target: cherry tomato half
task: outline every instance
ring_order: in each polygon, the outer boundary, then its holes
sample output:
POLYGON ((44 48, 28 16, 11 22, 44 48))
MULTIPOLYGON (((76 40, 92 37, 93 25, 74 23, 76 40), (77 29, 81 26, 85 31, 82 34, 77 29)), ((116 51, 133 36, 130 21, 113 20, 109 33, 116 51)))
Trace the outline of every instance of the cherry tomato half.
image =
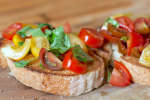
POLYGON ((49 52, 44 48, 41 48, 39 56, 40 56, 40 61, 42 65, 46 68, 56 71, 58 71, 62 69, 62 63, 53 53, 49 52))
POLYGON ((64 68, 72 71, 79 74, 82 74, 86 72, 87 66, 85 63, 82 63, 79 61, 74 57, 73 58, 73 54, 72 51, 70 51, 66 53, 64 57, 63 64, 63 66, 64 68))
POLYGON ((9 26, 3 31, 2 35, 5 39, 12 40, 12 37, 15 35, 18 30, 20 30, 23 26, 23 24, 21 23, 15 23, 9 26))
POLYGON ((129 32, 133 32, 134 30, 134 25, 131 19, 125 16, 120 16, 122 17, 118 17, 114 19, 117 20, 120 25, 119 27, 129 32))
POLYGON ((96 30, 88 28, 82 28, 80 31, 79 35, 80 39, 84 41, 86 45, 87 45, 92 48, 98 48, 102 46, 104 42, 104 40, 103 36, 99 35, 101 34, 96 31, 96 30))
POLYGON ((142 34, 146 34, 150 33, 150 20, 148 18, 140 17, 141 18, 137 18, 134 22, 135 31, 142 34))
POLYGON ((127 48, 128 46, 127 51, 127 55, 130 56, 131 54, 132 47, 133 48, 139 46, 144 45, 145 41, 142 35, 135 32, 131 32, 130 34, 129 32, 129 40, 127 42, 127 48))
POLYGON ((114 68, 111 76, 110 81, 109 83, 114 86, 122 87, 127 86, 131 84, 131 75, 127 69, 122 63, 115 60, 114 63, 114 68))

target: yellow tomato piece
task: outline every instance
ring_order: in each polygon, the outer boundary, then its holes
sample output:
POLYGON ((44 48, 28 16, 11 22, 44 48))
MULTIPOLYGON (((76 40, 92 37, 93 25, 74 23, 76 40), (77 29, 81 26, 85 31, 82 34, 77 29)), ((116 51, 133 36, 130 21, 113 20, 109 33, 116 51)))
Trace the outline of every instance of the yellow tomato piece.
POLYGON ((39 55, 40 49, 43 48, 49 49, 50 47, 50 45, 47 39, 45 38, 47 37, 33 37, 32 39, 31 48, 31 52, 33 56, 38 57, 39 55))
POLYGON ((130 13, 125 13, 123 14, 117 14, 111 17, 114 18, 124 16, 125 16, 129 17, 133 15, 130 13))
POLYGON ((139 60, 139 64, 140 62, 141 64, 146 66, 149 67, 150 67, 150 44, 145 48, 143 49, 145 50, 143 50, 139 60))
POLYGON ((37 25, 33 24, 23 24, 25 28, 25 26, 30 26, 32 28, 37 28, 37 25))
POLYGON ((15 46, 19 46, 19 42, 23 42, 24 40, 20 35, 16 34, 15 34, 12 39, 13 42, 15 46))
POLYGON ((16 61, 18 61, 22 59, 27 55, 30 50, 31 44, 31 39, 26 39, 23 45, 19 47, 13 47, 10 45, 5 46, 7 47, 2 48, 2 53, 7 57, 16 61))
POLYGON ((86 52, 88 52, 88 50, 84 42, 75 34, 68 34, 68 35, 70 39, 71 44, 72 46, 79 45, 80 45, 81 48, 86 52))

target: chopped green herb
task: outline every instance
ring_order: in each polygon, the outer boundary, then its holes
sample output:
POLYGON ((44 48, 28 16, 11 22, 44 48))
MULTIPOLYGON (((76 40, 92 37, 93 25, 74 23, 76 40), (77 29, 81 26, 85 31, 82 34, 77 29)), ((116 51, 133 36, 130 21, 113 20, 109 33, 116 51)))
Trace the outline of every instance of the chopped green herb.
POLYGON ((31 29, 33 29, 29 26, 25 26, 25 27, 18 31, 17 33, 23 38, 27 37, 26 36, 26 32, 30 30, 31 29))
POLYGON ((73 49, 72 51, 75 58, 76 58, 80 61, 85 63, 88 62, 93 61, 93 58, 88 55, 88 54, 83 51, 79 45, 76 45, 73 49))
POLYGON ((21 68, 25 67, 26 66, 31 62, 29 61, 22 60, 18 62, 16 62, 14 63, 16 67, 21 68))
POLYGON ((119 39, 126 42, 128 39, 128 37, 127 36, 123 36, 119 39))
POLYGON ((114 19, 110 17, 108 18, 107 18, 104 24, 105 25, 109 24, 109 23, 116 27, 116 28, 119 27, 119 23, 114 19))
POLYGON ((40 65, 39 65, 41 69, 45 69, 45 68, 40 62, 40 65))
POLYGON ((63 27, 59 27, 55 29, 52 31, 52 34, 49 40, 50 40, 51 50, 55 50, 61 54, 65 53, 65 52, 71 48, 71 45, 70 40, 67 34, 64 33, 64 31, 63 27))
POLYGON ((26 60, 22 60, 14 63, 16 67, 21 68, 25 67, 26 66, 31 62, 37 60, 39 58, 31 58, 33 59, 26 60))
POLYGON ((51 30, 55 29, 52 27, 52 25, 45 23, 42 23, 38 24, 38 27, 41 28, 45 26, 49 26, 47 27, 51 30))
POLYGON ((110 69, 109 69, 107 65, 107 82, 109 82, 110 81, 111 73, 110 69))
POLYGON ((45 36, 41 29, 42 28, 37 28, 33 29, 30 30, 26 33, 29 37, 30 35, 34 37, 41 36, 45 36))
POLYGON ((23 42, 18 42, 18 45, 21 46, 25 43, 23 42))

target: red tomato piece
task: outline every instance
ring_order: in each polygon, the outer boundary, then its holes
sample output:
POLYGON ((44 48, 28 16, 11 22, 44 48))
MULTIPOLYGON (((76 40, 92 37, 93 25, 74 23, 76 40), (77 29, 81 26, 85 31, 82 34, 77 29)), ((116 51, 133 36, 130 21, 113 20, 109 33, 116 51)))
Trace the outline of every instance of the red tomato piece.
POLYGON ((72 51, 70 51, 66 53, 64 57, 63 64, 63 66, 64 68, 72 71, 79 74, 82 74, 86 72, 87 66, 85 63, 82 63, 79 61, 74 57, 73 58, 73 54, 72 51))
POLYGON ((86 45, 87 45, 92 48, 99 48, 103 45, 104 41, 104 37, 100 35, 101 34, 96 31, 96 30, 88 28, 82 28, 80 31, 79 35, 80 39, 84 41, 86 45))
POLYGON ((18 30, 20 30, 23 26, 23 24, 21 23, 16 23, 12 24, 5 29, 2 33, 2 35, 5 39, 12 40, 13 36, 15 35, 18 30))
POLYGON ((146 34, 150 33, 150 20, 148 18, 140 17, 141 18, 137 18, 134 22, 135 31, 142 34, 146 34))
POLYGON ((72 31, 71 26, 69 22, 66 22, 64 25, 64 32, 67 33, 71 33, 72 31))
POLYGON ((139 46, 144 45, 145 41, 142 35, 135 32, 131 32, 130 34, 129 32, 129 40, 127 42, 127 47, 128 45, 127 51, 127 55, 130 56, 131 54, 132 47, 133 48, 139 46))
POLYGON ((111 76, 110 81, 109 83, 114 86, 122 87, 127 86, 131 84, 131 75, 127 69, 122 63, 115 60, 114 63, 114 68, 111 76))
POLYGON ((45 26, 41 28, 42 32, 46 33, 45 32, 45 30, 50 28, 47 26, 45 26))
POLYGON ((125 16, 123 16, 115 18, 116 22, 117 20, 120 25, 119 27, 129 32, 133 32, 134 30, 134 25, 131 19, 125 16))

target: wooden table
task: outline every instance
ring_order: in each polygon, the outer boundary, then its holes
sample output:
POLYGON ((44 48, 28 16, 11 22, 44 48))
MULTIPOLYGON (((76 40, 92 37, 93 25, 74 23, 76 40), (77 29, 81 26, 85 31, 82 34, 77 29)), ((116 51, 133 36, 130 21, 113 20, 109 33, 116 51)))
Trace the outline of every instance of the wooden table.
MULTIPOLYGON (((42 22, 49 23, 55 26, 63 25, 64 21, 68 21, 72 24, 73 30, 80 31, 78 30, 82 27, 91 27, 95 28, 99 26, 100 26, 101 22, 102 24, 106 18, 106 17, 117 14, 118 13, 130 13, 134 15, 135 16, 145 16, 143 15, 149 16, 150 14, 150 0, 31 0, 0 0, 0 31, 2 31, 5 27, 14 22, 34 23, 38 22, 42 22)), ((61 100, 89 100, 87 99, 94 100, 110 100, 110 98, 114 98, 116 100, 133 99, 136 98, 135 100, 149 100, 150 96, 144 92, 145 91, 143 86, 131 86, 132 88, 128 90, 125 89, 127 88, 120 90, 123 92, 113 92, 117 94, 109 94, 110 97, 106 96, 107 92, 103 91, 106 90, 104 87, 88 94, 77 97, 64 97, 51 95, 41 92, 34 90, 23 85, 17 81, 12 77, 8 75, 9 70, 4 70, 0 69, 0 100, 61 100), (119 99, 120 95, 125 98, 123 99, 119 99), (136 96, 130 98, 131 94, 136 96), (142 93, 138 91, 144 91, 142 93)), ((149 87, 144 87, 147 89, 150 91, 149 87)))
POLYGON ((149 15, 150 9, 149 11, 150 0, 12 0, 0 0, 0 31, 2 30, 8 25, 14 22, 34 23, 39 22, 44 22, 52 24, 56 26, 61 25, 66 21, 69 21, 72 25, 74 29, 79 29, 79 28, 88 26, 93 27, 99 26, 104 20, 105 18, 111 15, 114 15, 118 13, 130 13, 138 15, 149 15))

